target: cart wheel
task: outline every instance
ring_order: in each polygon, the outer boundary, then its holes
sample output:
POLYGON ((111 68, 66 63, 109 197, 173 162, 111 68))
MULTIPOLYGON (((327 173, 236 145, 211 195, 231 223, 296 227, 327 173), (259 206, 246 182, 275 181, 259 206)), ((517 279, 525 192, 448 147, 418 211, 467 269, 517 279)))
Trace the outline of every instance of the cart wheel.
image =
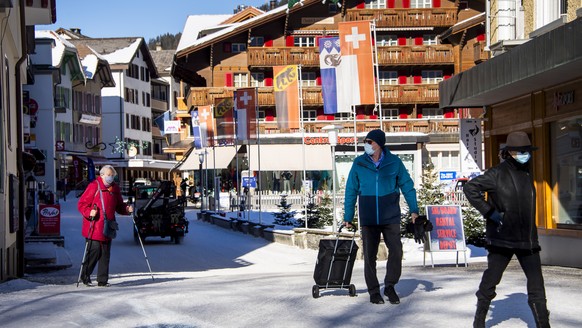
POLYGON ((353 297, 357 295, 356 288, 354 284, 350 284, 349 287, 349 294, 352 298, 353 297))
POLYGON ((319 291, 319 287, 318 285, 314 285, 312 288, 312 294, 313 298, 319 298, 320 294, 319 291))

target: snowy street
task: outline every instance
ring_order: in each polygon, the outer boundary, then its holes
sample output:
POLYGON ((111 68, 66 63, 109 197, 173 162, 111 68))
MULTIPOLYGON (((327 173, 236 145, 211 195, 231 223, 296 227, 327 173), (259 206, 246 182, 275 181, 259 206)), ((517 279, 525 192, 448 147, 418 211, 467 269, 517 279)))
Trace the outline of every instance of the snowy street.
MULTIPOLYGON (((111 288, 76 286, 84 245, 80 232, 80 216, 76 210, 76 198, 62 203, 61 231, 65 238, 65 245, 74 266, 65 270, 27 275, 25 279, 19 279, 0 284, 0 318, 2 327, 301 327, 471 327, 476 301, 474 294, 485 266, 485 261, 471 261, 468 268, 451 265, 433 267, 414 264, 405 265, 400 283, 395 287, 401 298, 401 304, 370 304, 363 277, 363 262, 356 261, 351 283, 356 285, 358 297, 350 297, 347 290, 322 290, 320 299, 312 298, 313 274, 317 252, 269 242, 259 238, 228 230, 197 220, 194 211, 187 212, 190 222, 189 232, 179 246, 159 238, 146 239, 145 247, 155 280, 151 277, 141 247, 133 241, 131 217, 118 217, 121 232, 113 243, 110 270, 111 288)), ((555 327, 582 327, 579 308, 582 292, 579 287, 582 276, 582 270, 557 267, 544 267, 551 323, 555 327)), ((514 260, 499 286, 487 320, 487 327, 536 327, 527 302, 524 274, 514 260)), ((385 273, 384 261, 378 263, 379 278, 385 273)), ((405 252, 405 258, 417 256, 405 252)))

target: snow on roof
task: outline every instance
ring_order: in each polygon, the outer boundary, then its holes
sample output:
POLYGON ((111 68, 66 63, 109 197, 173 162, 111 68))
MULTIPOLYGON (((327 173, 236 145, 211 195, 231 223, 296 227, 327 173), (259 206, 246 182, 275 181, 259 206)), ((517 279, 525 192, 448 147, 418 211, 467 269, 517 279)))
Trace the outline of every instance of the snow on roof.
POLYGON ((88 55, 81 61, 85 75, 88 79, 92 79, 97 69, 99 60, 96 55, 91 54, 89 55, 88 55))
MULTIPOLYGON (((212 34, 207 35, 199 39, 184 47, 196 46, 204 43, 217 37, 227 34, 245 26, 264 19, 274 15, 278 14, 287 10, 287 5, 283 5, 267 12, 236 24, 234 24, 219 31, 212 34)), ((183 50, 179 48, 177 51, 183 50)), ((183 34, 186 34, 186 29, 183 34)))
POLYGON ((39 30, 35 32, 35 38, 38 39, 45 38, 49 38, 55 40, 55 48, 52 49, 52 61, 51 65, 55 67, 60 67, 61 64, 64 57, 65 51, 77 52, 75 45, 70 42, 59 35, 53 31, 47 30, 39 30))
POLYGON ((208 28, 216 27, 222 22, 233 16, 233 15, 188 15, 177 49, 180 50, 187 47, 196 41, 201 31, 208 28))
POLYGON ((128 46, 124 48, 121 48, 103 56, 110 64, 123 64, 130 63, 138 50, 142 41, 142 38, 136 38, 133 43, 128 46))

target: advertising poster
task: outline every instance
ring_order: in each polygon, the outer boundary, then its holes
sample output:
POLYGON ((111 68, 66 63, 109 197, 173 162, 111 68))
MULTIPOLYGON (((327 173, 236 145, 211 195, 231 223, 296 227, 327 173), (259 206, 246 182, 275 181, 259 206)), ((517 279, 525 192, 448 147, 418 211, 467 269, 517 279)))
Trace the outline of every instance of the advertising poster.
POLYGON ((428 205, 426 208, 426 215, 433 225, 433 229, 429 234, 429 245, 430 251, 464 251, 466 247, 463 227, 461 207, 458 205, 428 205))

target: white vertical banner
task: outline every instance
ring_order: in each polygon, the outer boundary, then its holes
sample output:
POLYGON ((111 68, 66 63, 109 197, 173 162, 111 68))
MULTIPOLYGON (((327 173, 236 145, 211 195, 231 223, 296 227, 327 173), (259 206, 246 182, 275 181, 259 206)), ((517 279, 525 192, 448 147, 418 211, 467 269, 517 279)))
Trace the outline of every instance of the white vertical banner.
POLYGON ((474 172, 482 172, 483 164, 482 146, 483 138, 480 119, 460 119, 460 134, 459 138, 460 146, 460 154, 461 174, 467 176, 474 172))

